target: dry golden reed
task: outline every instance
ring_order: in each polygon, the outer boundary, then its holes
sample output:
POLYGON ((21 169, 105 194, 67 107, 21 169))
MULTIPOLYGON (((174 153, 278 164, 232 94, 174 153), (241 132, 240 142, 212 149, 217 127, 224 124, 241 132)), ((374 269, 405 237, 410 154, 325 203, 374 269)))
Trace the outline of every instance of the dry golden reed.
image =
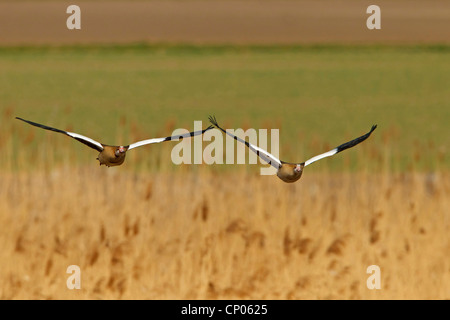
POLYGON ((177 170, 171 173, 134 173, 125 166, 117 168, 100 168, 96 165, 85 167, 58 165, 49 169, 0 173, 0 262, 0 298, 5 299, 326 299, 450 299, 450 265, 449 214, 450 174, 443 173, 370 174, 366 172, 320 174, 309 172, 296 184, 286 184, 271 176, 261 176, 242 171, 218 173, 206 166, 196 166, 195 171, 177 170), (375 264, 381 268, 381 290, 368 290, 366 267, 375 264), (69 290, 66 285, 68 265, 78 265, 81 269, 81 290, 69 290))

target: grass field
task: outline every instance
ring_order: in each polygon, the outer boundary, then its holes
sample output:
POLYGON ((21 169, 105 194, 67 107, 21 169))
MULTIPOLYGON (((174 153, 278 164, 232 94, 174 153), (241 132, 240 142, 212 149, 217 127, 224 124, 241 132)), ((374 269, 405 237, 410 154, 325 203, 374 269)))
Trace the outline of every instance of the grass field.
POLYGON ((137 46, 121 47, 26 48, 0 49, 0 101, 2 164, 0 171, 0 299, 63 299, 68 298, 129 299, 449 299, 450 274, 449 209, 449 97, 450 64, 448 47, 237 47, 137 46), (299 183, 285 184, 275 177, 257 175, 258 165, 172 165, 170 159, 171 143, 134 149, 120 168, 98 167, 96 152, 65 136, 49 133, 13 119, 17 116, 83 134, 105 143, 116 144, 170 134, 175 127, 193 128, 193 120, 206 120, 211 113, 227 128, 280 128, 280 157, 288 161, 302 161, 368 131, 374 122, 380 127, 362 145, 308 167, 299 183), (74 264, 81 267, 81 290, 66 289, 67 267, 74 264), (368 265, 381 266, 381 290, 369 290, 366 286, 368 265))
MULTIPOLYGON (((126 138, 166 135, 169 128, 177 127, 192 128, 194 119, 206 121, 209 114, 215 114, 218 120, 228 128, 280 128, 280 153, 288 161, 302 161, 327 147, 333 147, 366 131, 375 123, 380 125, 375 140, 391 153, 400 169, 411 167, 426 170, 449 166, 448 148, 450 137, 448 128, 450 92, 448 88, 450 67, 448 47, 341 47, 337 46, 299 47, 245 47, 141 46, 127 47, 95 47, 56 49, 0 49, 0 99, 3 112, 2 129, 23 132, 32 130, 12 120, 15 115, 58 127, 67 128, 109 144, 132 142, 126 138)), ((342 168, 344 159, 337 159, 329 164, 335 168, 342 168)), ((43 137, 44 133, 32 129, 33 134, 43 137)), ((85 159, 86 152, 80 153, 80 158, 85 159)))

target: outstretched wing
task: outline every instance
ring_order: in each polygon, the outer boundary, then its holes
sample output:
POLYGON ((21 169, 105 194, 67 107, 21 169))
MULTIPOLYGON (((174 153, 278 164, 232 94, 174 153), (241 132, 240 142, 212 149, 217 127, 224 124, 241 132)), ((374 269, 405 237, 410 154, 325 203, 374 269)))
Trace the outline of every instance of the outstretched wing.
POLYGON ((220 130, 233 138, 238 141, 245 144, 249 149, 256 153, 259 157, 272 166, 277 169, 279 169, 280 168, 282 164, 280 160, 271 154, 264 150, 238 137, 225 130, 219 126, 217 122, 215 117, 209 115, 209 119, 212 124, 220 130))
POLYGON ((167 141, 176 140, 183 138, 191 137, 193 136, 200 135, 213 128, 213 126, 209 126, 209 127, 201 131, 189 132, 189 133, 173 136, 166 137, 162 138, 157 138, 149 139, 137 142, 129 145, 128 150, 145 145, 150 144, 158 143, 167 141))
POLYGON ((353 147, 367 139, 375 129, 376 129, 377 125, 373 125, 370 131, 364 135, 355 139, 345 143, 325 153, 316 156, 304 162, 305 167, 310 164, 323 158, 328 157, 347 149, 353 147))
POLYGON ((103 151, 104 148, 102 144, 92 139, 76 133, 69 132, 62 130, 50 127, 40 124, 27 120, 23 119, 19 117, 16 117, 16 118, 29 124, 40 128, 60 133, 67 135, 92 148, 100 152, 103 151))

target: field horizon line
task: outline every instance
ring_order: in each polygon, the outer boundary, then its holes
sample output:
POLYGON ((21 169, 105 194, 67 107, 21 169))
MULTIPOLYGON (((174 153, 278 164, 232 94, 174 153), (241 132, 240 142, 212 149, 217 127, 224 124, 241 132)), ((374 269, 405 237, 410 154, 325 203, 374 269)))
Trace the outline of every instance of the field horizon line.
POLYGON ((159 51, 163 50, 167 53, 191 53, 214 52, 218 53, 225 52, 273 52, 298 51, 312 51, 335 50, 343 51, 352 50, 395 50, 443 52, 450 52, 450 44, 444 43, 427 44, 419 43, 415 44, 407 43, 398 44, 380 43, 313 43, 303 44, 299 43, 285 44, 274 44, 270 43, 266 44, 251 43, 245 44, 217 43, 196 43, 182 42, 178 43, 164 42, 132 42, 128 43, 114 43, 60 44, 14 45, 0 44, 0 53, 12 51, 35 51, 39 52, 56 51, 76 51, 80 50, 99 51, 107 50, 124 51, 159 51))

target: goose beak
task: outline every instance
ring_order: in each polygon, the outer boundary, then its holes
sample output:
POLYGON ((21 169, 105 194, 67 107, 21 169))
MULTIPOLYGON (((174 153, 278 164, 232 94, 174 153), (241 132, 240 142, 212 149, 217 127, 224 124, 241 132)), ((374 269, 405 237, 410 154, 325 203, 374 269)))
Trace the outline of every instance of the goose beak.
POLYGON ((118 156, 122 153, 125 153, 126 151, 125 147, 121 146, 119 146, 115 153, 116 156, 118 156))

